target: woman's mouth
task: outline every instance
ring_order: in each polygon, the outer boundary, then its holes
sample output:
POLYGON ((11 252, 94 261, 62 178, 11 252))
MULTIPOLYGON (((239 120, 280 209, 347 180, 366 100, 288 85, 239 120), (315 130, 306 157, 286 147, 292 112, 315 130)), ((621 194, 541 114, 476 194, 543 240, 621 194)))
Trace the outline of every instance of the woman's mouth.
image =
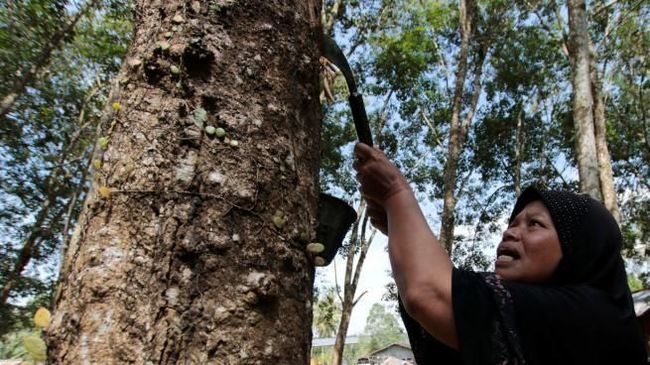
POLYGON ((496 265, 504 265, 519 259, 520 257, 519 253, 516 250, 508 248, 500 248, 499 250, 498 248, 497 256, 496 265))

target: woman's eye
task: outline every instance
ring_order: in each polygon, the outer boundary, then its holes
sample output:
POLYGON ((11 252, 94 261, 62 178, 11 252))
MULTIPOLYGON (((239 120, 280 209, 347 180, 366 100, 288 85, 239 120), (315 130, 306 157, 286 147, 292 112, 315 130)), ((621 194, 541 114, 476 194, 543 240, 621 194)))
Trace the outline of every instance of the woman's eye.
POLYGON ((531 220, 529 223, 530 226, 538 226, 543 227, 543 224, 539 221, 535 220, 531 220))

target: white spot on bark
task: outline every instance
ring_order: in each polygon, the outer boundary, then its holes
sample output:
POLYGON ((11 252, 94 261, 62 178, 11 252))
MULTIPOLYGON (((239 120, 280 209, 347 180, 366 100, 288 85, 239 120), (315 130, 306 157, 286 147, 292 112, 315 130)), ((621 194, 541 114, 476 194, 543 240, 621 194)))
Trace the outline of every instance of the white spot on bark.
POLYGON ((215 309, 214 315, 214 319, 219 322, 224 320, 228 318, 229 316, 229 312, 227 308, 220 306, 215 309))
POLYGON ((235 242, 239 242, 240 241, 240 237, 239 234, 233 234, 232 236, 232 240, 235 242))
POLYGON ((260 285, 260 282, 264 279, 266 275, 264 273, 260 272, 250 272, 246 278, 246 283, 251 286, 255 287, 260 285))
POLYGON ((190 151, 186 157, 182 160, 181 160, 179 165, 176 170, 176 179, 183 182, 189 182, 193 179, 195 171, 196 162, 197 156, 196 152, 190 151))
POLYGON ((179 289, 176 287, 171 287, 166 290, 165 295, 167 300, 170 305, 176 305, 178 302, 179 289))
POLYGON ((219 171, 215 170, 208 175, 208 180, 213 183, 220 184, 222 184, 223 183, 225 179, 224 177, 219 171))
POLYGON ((184 268, 182 271, 181 276, 182 274, 182 278, 184 281, 188 281, 191 279, 192 275, 192 270, 188 268, 184 268))
POLYGON ((250 198, 253 196, 253 192, 251 190, 243 188, 242 188, 237 191, 237 195, 242 198, 250 198))
POLYGON ((111 328, 113 324, 113 322, 112 318, 113 312, 112 310, 108 310, 107 312, 102 314, 97 320, 97 321, 102 324, 98 327, 97 335, 99 336, 104 334, 108 332, 111 328))
POLYGON ((267 355, 271 355, 273 352, 274 351, 272 339, 271 341, 270 339, 266 341, 266 345, 264 351, 265 354, 267 355))
POLYGON ((79 352, 81 363, 84 365, 89 365, 91 364, 89 360, 89 353, 90 353, 88 345, 88 338, 86 334, 85 333, 81 335, 80 344, 80 354, 79 352))
POLYGON ((108 225, 104 225, 96 231, 96 234, 100 236, 108 236, 112 233, 108 225))

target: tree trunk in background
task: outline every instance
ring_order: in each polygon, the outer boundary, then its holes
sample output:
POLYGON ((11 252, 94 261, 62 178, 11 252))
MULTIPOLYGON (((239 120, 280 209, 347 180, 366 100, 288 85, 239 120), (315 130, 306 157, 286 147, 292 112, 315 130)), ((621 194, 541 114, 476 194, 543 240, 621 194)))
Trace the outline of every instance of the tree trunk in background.
MULTIPOLYGON (((365 201, 361 200, 357 213, 358 218, 351 233, 349 242, 354 243, 354 246, 347 252, 346 269, 344 280, 344 292, 341 310, 341 319, 337 330, 332 359, 332 365, 340 365, 343 360, 343 355, 352 311, 359 300, 365 293, 365 292, 360 295, 355 299, 356 292, 361 273, 369 248, 373 241, 377 231, 373 229, 370 237, 366 240, 366 233, 368 218, 365 201), (354 263, 355 258, 357 258, 357 263, 355 267, 354 263), (361 223, 361 231, 359 231, 361 223)), ((383 148, 383 141, 381 132, 387 121, 388 106, 395 91, 390 90, 386 96, 379 114, 378 124, 374 134, 374 140, 379 148, 383 148)), ((340 293, 337 293, 340 299, 340 293)))
POLYGON ((584 0, 569 0, 567 4, 569 17, 569 55, 572 71, 573 97, 573 117, 576 133, 576 152, 580 183, 580 192, 588 194, 597 199, 602 200, 596 144, 596 138, 594 128, 594 116, 593 112, 594 104, 592 92, 590 71, 591 61, 590 48, 589 50, 590 38, 587 26, 586 8, 584 0))
POLYGON ((376 230, 374 230, 368 239, 365 238, 368 219, 365 210, 365 202, 362 202, 359 210, 361 214, 359 216, 363 216, 361 232, 358 234, 358 224, 356 225, 351 238, 352 242, 357 241, 359 248, 358 258, 356 266, 354 266, 354 260, 357 255, 349 251, 346 263, 346 271, 344 280, 344 292, 341 311, 341 319, 337 330, 332 360, 332 365, 341 365, 343 360, 343 354, 345 347, 345 341, 347 334, 352 312, 353 309, 365 292, 355 299, 356 292, 361 273, 368 250, 373 241, 376 230))
POLYGON ((596 54, 592 43, 590 40, 591 70, 591 83, 594 106, 593 112, 595 137, 596 141, 597 156, 599 167, 599 174, 601 190, 604 204, 620 225, 621 220, 621 216, 618 204, 616 191, 614 184, 613 171, 611 163, 611 159, 607 143, 607 132, 605 114, 605 109, 600 78, 596 66, 596 54))
POLYGON ((524 112, 524 107, 523 102, 520 102, 518 106, 519 109, 517 114, 516 135, 515 160, 515 167, 513 183, 514 185, 515 194, 518 198, 521 193, 521 171, 523 155, 525 136, 524 128, 523 124, 524 112))
POLYGON ((462 99, 467 70, 467 65, 469 49, 469 43, 472 31, 473 11, 473 7, 472 0, 460 0, 460 26, 461 42, 456 75, 454 94, 452 101, 452 113, 450 125, 450 132, 448 146, 447 160, 444 170, 444 188, 443 209, 441 221, 441 228, 439 236, 440 241, 451 255, 453 245, 454 213, 456 200, 455 193, 457 169, 458 161, 462 145, 462 138, 463 130, 460 119, 460 115, 462 108, 462 99))
POLYGON ((93 186, 63 264, 61 288, 48 334, 50 363, 60 364, 151 364, 306 364, 309 360, 313 267, 303 245, 313 238, 317 210, 320 122, 318 67, 319 13, 321 6, 317 1, 138 1, 136 5, 136 29, 128 60, 119 76, 122 87, 112 120, 103 127, 101 168, 95 172, 93 186), (212 137, 210 126, 225 129, 225 137, 212 137))

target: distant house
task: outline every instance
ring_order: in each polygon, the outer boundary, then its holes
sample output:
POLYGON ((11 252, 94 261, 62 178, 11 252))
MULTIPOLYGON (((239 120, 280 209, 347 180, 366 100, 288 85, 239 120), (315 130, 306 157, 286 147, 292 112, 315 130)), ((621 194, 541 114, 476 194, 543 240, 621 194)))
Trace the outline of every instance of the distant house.
POLYGON ((634 304, 635 312, 646 338, 646 346, 649 357, 648 362, 650 365, 650 289, 645 289, 632 293, 633 300, 634 304))
MULTIPOLYGON (((310 365, 330 365, 330 363, 336 339, 335 337, 330 337, 326 338, 312 338, 312 351, 311 356, 310 365), (325 353, 325 360, 321 357, 320 359, 316 358, 321 356, 325 353)), ((348 336, 345 340, 345 346, 355 345, 359 343, 360 339, 358 336, 348 336)), ((344 365, 350 365, 343 358, 342 363, 344 365)))
POLYGON ((380 365, 415 365, 413 353, 409 345, 397 343, 392 344, 373 352, 364 357, 359 358, 357 364, 380 365))

